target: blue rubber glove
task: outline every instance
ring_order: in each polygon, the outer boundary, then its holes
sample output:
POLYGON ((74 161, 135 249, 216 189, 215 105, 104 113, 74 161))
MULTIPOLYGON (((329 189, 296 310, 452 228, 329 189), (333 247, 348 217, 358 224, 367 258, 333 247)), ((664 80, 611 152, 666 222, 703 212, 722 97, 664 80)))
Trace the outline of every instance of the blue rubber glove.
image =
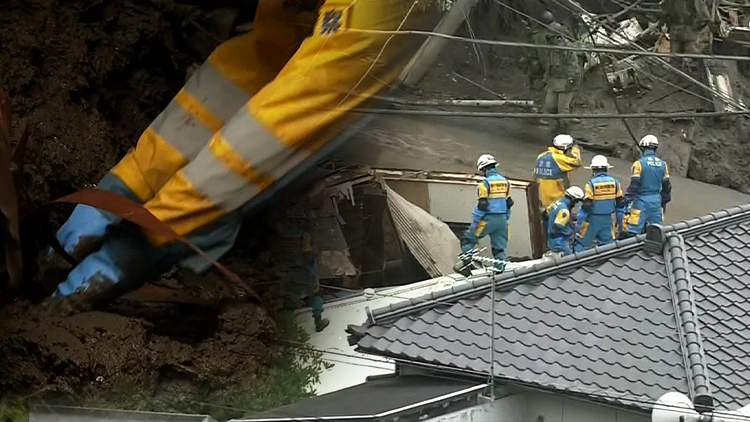
MULTIPOLYGON (((103 238, 108 231, 122 220, 115 215, 84 205, 77 205, 69 218, 58 231, 57 238, 64 250, 77 260, 83 260, 87 255, 100 246, 103 238)), ((137 201, 134 195, 114 176, 107 174, 98 185, 98 188, 111 191, 127 197, 132 200, 137 201)), ((50 248, 47 255, 51 257, 54 251, 50 248)))
MULTIPOLYGON (((129 223, 122 223, 115 232, 109 234, 100 249, 90 254, 84 259, 68 274, 67 279, 59 284, 53 296, 68 296, 78 291, 83 291, 97 283, 98 294, 117 296, 138 288, 144 282, 151 281, 167 270, 188 252, 184 246, 178 243, 168 245, 162 248, 157 248, 151 245, 138 227, 129 223), (117 294, 112 294, 112 290, 116 290, 117 294)), ((100 297, 90 297, 95 302, 99 301, 100 297)))

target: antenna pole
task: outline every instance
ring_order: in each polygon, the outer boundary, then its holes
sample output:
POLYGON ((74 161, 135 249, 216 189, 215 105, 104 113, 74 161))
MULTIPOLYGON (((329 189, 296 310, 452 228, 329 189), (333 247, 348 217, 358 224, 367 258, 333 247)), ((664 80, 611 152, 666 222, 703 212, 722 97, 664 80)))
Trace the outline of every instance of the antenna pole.
POLYGON ((493 266, 491 270, 492 272, 492 289, 491 296, 492 306, 490 307, 491 317, 491 331, 490 354, 491 365, 490 366, 490 386, 491 400, 495 401, 495 363, 494 358, 495 350, 494 346, 495 334, 495 321, 496 285, 495 281, 497 272, 493 266))

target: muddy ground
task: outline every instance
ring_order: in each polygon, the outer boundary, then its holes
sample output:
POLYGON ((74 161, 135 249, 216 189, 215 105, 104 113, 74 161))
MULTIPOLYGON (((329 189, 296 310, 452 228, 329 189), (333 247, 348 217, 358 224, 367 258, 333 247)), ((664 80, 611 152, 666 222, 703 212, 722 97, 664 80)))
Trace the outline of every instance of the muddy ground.
MULTIPOLYGON (((183 85, 188 67, 201 62, 227 32, 215 23, 228 12, 192 2, 122 0, 118 1, 86 0, 7 0, 0 2, 0 82, 12 99, 15 131, 27 124, 31 128, 24 169, 25 187, 38 204, 96 183, 135 143, 138 136, 183 85), (188 45, 186 38, 199 41, 188 45)), ((206 310, 189 305, 145 305, 139 302, 122 302, 106 312, 90 312, 66 318, 50 317, 24 300, 0 310, 0 399, 20 398, 80 405, 121 403, 129 407, 159 408, 163 410, 217 412, 195 402, 222 402, 222 395, 241 382, 262 378, 279 358, 280 348, 268 338, 284 337, 274 321, 277 305, 267 300, 264 307, 246 304, 206 310)), ((240 264, 232 268, 242 274, 240 264)))
MULTIPOLYGON (((2 0, 0 4, 0 81, 12 99, 16 129, 29 124, 31 133, 24 173, 26 188, 38 204, 96 183, 136 141, 140 133, 183 85, 188 68, 202 62, 218 41, 227 35, 227 15, 238 23, 252 18, 230 7, 252 12, 252 1, 96 0, 2 0)), ((138 397, 162 400, 161 410, 213 412, 198 403, 219 402, 231 387, 263 376, 280 351, 269 339, 282 335, 274 321, 277 299, 262 307, 247 304, 200 311, 188 305, 147 305, 127 300, 104 312, 93 312, 66 318, 49 317, 23 300, 0 312, 0 391, 7 396, 63 400, 79 405, 84 398, 105 403, 113 396, 135 398, 124 406, 137 407, 138 397)), ((678 174, 739 189, 748 187, 750 152, 742 122, 658 122, 645 120, 632 123, 636 137, 648 130, 662 132, 667 159, 678 174)), ((526 100, 534 95, 517 63, 524 51, 452 43, 420 87, 407 94, 422 98, 497 98, 497 94, 526 100)), ((573 132, 615 155, 630 158, 633 142, 622 122, 597 120, 584 123, 573 132)), ((682 94, 654 101, 669 89, 651 80, 649 88, 618 98, 622 111, 695 109, 707 107, 682 94)), ((225 263, 242 277, 267 286, 274 284, 274 276, 245 264, 256 254, 254 243, 238 248, 225 263)), ((575 106, 575 111, 616 111, 614 95, 601 95, 603 81, 593 74, 575 106)), ((495 29, 507 24, 503 19, 477 20, 471 31, 481 38, 509 37, 515 34, 495 29)))

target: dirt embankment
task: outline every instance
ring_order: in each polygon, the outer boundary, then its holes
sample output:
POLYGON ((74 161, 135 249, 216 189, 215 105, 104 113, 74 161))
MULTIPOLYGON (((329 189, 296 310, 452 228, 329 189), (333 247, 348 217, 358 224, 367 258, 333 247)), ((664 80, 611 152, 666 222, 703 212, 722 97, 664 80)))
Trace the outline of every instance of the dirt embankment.
POLYGON ((32 197, 41 202, 97 182, 136 141, 138 136, 185 82, 185 70, 192 64, 204 60, 205 50, 199 52, 185 44, 182 35, 186 30, 183 24, 202 19, 197 7, 177 4, 169 0, 140 1, 134 0, 109 1, 97 0, 3 0, 0 4, 0 82, 12 99, 15 125, 29 124, 31 132, 26 159, 25 178, 32 197))
POLYGON ((0 391, 12 392, 19 396, 30 396, 35 400, 84 399, 88 402, 161 403, 166 408, 174 407, 184 401, 182 410, 201 408, 190 400, 200 398, 210 402, 211 395, 238 381, 247 379, 271 362, 275 352, 260 337, 273 335, 275 326, 263 309, 250 305, 231 308, 225 311, 186 309, 176 310, 172 305, 150 306, 129 304, 123 313, 90 312, 63 318, 46 315, 28 303, 20 302, 0 311, 0 367, 3 375, 0 379, 0 391))
MULTIPOLYGON (((202 62, 227 31, 214 31, 215 17, 238 16, 231 11, 223 13, 218 1, 207 7, 196 2, 177 3, 171 0, 5 0, 0 3, 0 82, 12 99, 16 130, 27 123, 32 128, 24 168, 27 189, 38 204, 96 183, 133 146, 142 130, 154 119, 184 83, 187 69, 202 62)), ((220 401, 217 395, 241 381, 259 378, 279 356, 279 349, 262 338, 278 336, 278 331, 267 310, 247 304, 220 310, 203 310, 184 305, 145 305, 133 302, 120 303, 106 312, 93 312, 62 318, 44 314, 39 308, 22 301, 0 310, 0 402, 7 398, 64 399, 71 405, 126 403, 128 407, 145 407, 179 411, 216 411, 194 403, 220 401)))

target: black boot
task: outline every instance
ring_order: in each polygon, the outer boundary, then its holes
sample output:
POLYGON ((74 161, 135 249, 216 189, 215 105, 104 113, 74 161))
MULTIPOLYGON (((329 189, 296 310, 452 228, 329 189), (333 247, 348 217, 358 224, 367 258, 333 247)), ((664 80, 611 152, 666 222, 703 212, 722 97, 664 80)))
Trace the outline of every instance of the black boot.
POLYGON ((453 270, 457 273, 462 275, 465 277, 469 277, 471 274, 472 261, 459 261, 453 266, 453 270))
POLYGON ((328 326, 330 322, 329 320, 324 318, 323 319, 321 315, 315 315, 314 318, 316 332, 321 332, 328 326))

